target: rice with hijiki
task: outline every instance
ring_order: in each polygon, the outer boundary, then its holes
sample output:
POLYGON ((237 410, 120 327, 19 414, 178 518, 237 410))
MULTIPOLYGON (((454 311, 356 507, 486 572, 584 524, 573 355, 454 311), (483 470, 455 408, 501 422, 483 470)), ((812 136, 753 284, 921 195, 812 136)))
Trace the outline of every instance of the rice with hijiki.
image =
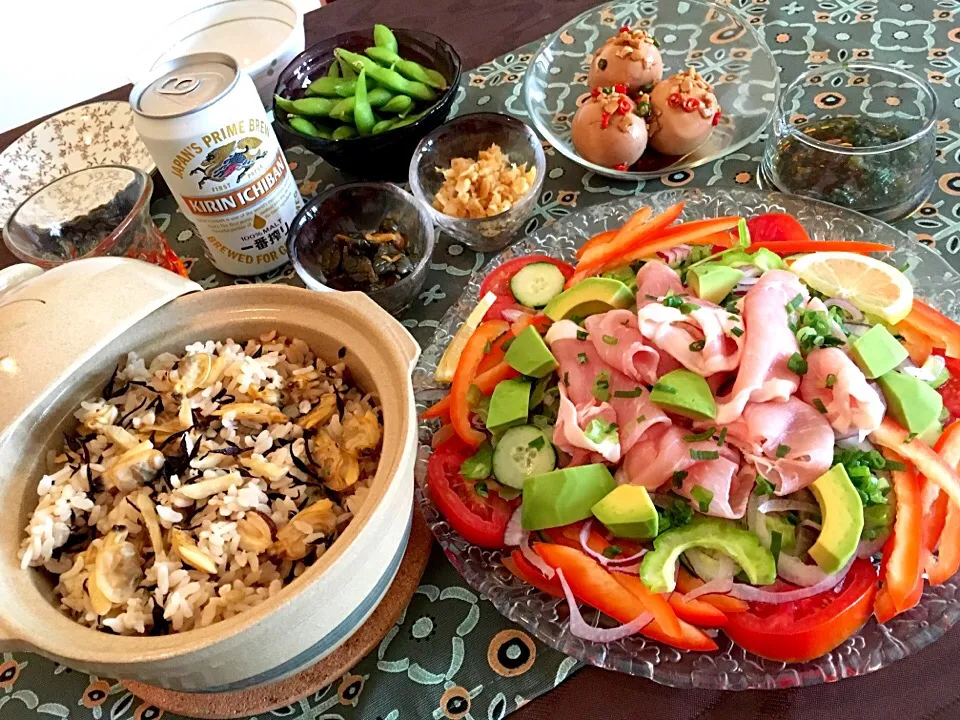
POLYGON ((131 352, 98 398, 82 403, 75 416, 79 423, 60 453, 48 457, 48 472, 38 483, 39 504, 30 517, 19 553, 22 568, 42 568, 56 580, 55 593, 62 611, 86 626, 121 634, 162 634, 204 627, 247 610, 275 595, 321 556, 361 508, 378 465, 383 423, 377 399, 355 387, 341 355, 332 365, 315 356, 304 341, 270 334, 242 345, 233 341, 193 343, 180 356, 163 353, 148 363, 131 352))

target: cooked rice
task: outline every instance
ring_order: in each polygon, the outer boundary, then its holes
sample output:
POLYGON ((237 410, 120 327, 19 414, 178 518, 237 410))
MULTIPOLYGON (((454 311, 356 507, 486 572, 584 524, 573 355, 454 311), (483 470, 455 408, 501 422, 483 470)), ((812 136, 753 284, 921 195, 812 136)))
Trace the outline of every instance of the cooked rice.
POLYGON ((61 610, 84 625, 120 634, 163 634, 207 626, 247 610, 277 593, 323 554, 362 506, 379 462, 382 422, 377 399, 355 387, 342 360, 329 366, 302 341, 269 334, 241 345, 231 340, 190 344, 180 357, 165 352, 148 363, 132 352, 99 397, 80 404, 77 430, 67 436, 63 451, 48 458, 49 471, 38 484, 39 503, 28 522, 19 553, 22 568, 39 567, 54 576, 61 610))

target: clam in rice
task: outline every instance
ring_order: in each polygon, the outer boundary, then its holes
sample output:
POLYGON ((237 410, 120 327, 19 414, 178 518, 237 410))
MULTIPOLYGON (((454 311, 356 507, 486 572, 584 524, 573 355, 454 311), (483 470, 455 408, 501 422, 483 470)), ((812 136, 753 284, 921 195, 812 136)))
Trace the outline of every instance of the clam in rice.
POLYGON ((157 635, 203 627, 237 614, 275 595, 322 555, 362 506, 379 463, 383 421, 377 400, 355 386, 341 358, 332 366, 315 356, 303 341, 270 334, 242 345, 233 341, 194 343, 180 356, 163 353, 148 363, 131 352, 98 398, 82 403, 75 416, 79 423, 60 453, 48 458, 49 472, 38 483, 39 504, 30 517, 19 553, 22 568, 42 568, 56 579, 55 594, 63 612, 86 626, 124 635, 157 635))

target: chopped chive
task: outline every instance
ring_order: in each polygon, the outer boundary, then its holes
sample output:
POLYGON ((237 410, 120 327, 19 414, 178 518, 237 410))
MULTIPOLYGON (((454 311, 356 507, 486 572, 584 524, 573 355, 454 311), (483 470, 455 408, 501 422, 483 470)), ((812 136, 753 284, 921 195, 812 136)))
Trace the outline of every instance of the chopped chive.
POLYGON ((798 293, 786 306, 787 311, 790 312, 797 309, 803 301, 803 295, 798 293))
POLYGON ((692 449, 689 452, 691 459, 699 461, 710 460, 715 460, 719 458, 719 452, 712 450, 708 451, 692 449))
POLYGON ((569 387, 570 383, 569 382, 569 372, 565 372, 563 377, 563 381, 566 386, 569 387))
POLYGON ((698 503, 699 508, 702 513, 706 513, 709 511, 710 505, 714 496, 714 493, 708 489, 700 486, 695 486, 691 488, 690 493, 691 497, 698 503))
POLYGON ((603 335, 602 338, 603 342, 609 345, 614 345, 618 344, 618 339, 615 337, 607 335, 603 335))
POLYGON ((542 435, 535 438, 528 443, 528 447, 533 449, 538 450, 543 448, 545 444, 545 439, 542 435))
POLYGON ((662 303, 665 306, 673 308, 680 308, 684 303, 682 297, 675 295, 671 295, 666 297, 665 297, 662 303))
POLYGON ((770 551, 773 556, 775 565, 777 565, 782 545, 782 533, 774 530, 771 534, 771 542, 770 551))
POLYGON ((619 390, 614 392, 614 397, 621 398, 633 398, 640 397, 642 394, 643 388, 638 386, 632 390, 627 391, 625 390, 619 390))
POLYGON ((689 442, 696 442, 711 439, 716 429, 715 427, 711 427, 702 432, 694 434, 688 434, 683 437, 684 441, 689 442))
POLYGON ((619 546, 615 545, 611 545, 603 549, 602 553, 606 558, 611 559, 617 557, 623 553, 623 549, 619 546))
POLYGON ((699 340, 689 344, 689 350, 692 352, 698 352, 703 350, 705 346, 705 340, 699 340))
POLYGON ((906 471, 906 465, 898 461, 886 460, 885 463, 885 469, 893 471, 906 471))
POLYGON ((743 336, 744 332, 744 331, 741 327, 737 326, 738 327, 733 327, 730 331, 731 334, 737 337, 743 336))
POLYGON ((605 402, 609 400, 611 396, 609 389, 609 375, 605 372, 601 372, 596 375, 594 382, 593 395, 598 401, 605 402))
POLYGON ((581 341, 583 341, 587 340, 589 336, 587 332, 578 329, 577 334, 577 339, 581 341))
POLYGON ((491 351, 492 347, 491 342, 488 340, 485 344, 483 352, 485 353, 483 354, 487 354, 491 351))
POLYGON ((637 417, 636 422, 637 424, 641 424, 647 420, 647 418, 645 415, 641 415, 637 417))
POLYGON ((588 357, 586 353, 579 353, 577 357, 578 357, 578 361, 582 364, 586 364, 588 361, 588 357))
POLYGON ((798 353, 793 353, 787 361, 787 368, 798 375, 803 375, 807 373, 808 369, 808 362, 798 353))
POLYGON ((904 441, 905 444, 911 442, 917 437, 918 433, 915 432, 908 434, 904 441))
POLYGON ((827 414, 828 410, 820 398, 814 398, 813 403, 814 407, 822 414, 827 414))
POLYGON ((790 446, 782 444, 778 444, 775 454, 777 458, 784 458, 791 450, 790 446))
POLYGON ((489 493, 487 485, 485 482, 475 482, 474 485, 474 490, 479 497, 487 498, 489 493))
POLYGON ((834 387, 835 383, 836 383, 837 379, 836 375, 832 374, 828 374, 825 381, 826 388, 830 388, 834 387))
POLYGON ((717 439, 717 445, 722 446, 725 442, 728 430, 725 426, 720 432, 717 439))
POLYGON ((700 308, 697 305, 692 303, 684 302, 678 308, 682 314, 689 314, 700 308))
POLYGON ((763 496, 772 495, 775 489, 774 485, 765 478, 758 475, 753 493, 758 496, 763 496))
POLYGON ((654 390, 658 390, 665 393, 670 394, 676 394, 677 390, 675 387, 658 382, 653 387, 654 390))
POLYGON ((688 476, 688 472, 683 470, 678 470, 673 472, 673 484, 675 488, 680 488, 684 479, 688 476))

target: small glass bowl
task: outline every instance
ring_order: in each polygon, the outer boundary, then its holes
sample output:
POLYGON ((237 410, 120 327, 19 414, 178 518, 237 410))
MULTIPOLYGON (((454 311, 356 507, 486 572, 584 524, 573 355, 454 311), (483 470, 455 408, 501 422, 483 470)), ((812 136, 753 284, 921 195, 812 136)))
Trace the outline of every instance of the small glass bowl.
POLYGON ((425 205, 437 226, 472 249, 483 252, 500 250, 515 240, 518 232, 532 213, 539 195, 546 170, 546 160, 540 139, 525 123, 511 116, 495 113, 476 113, 457 117, 436 129, 421 141, 410 162, 409 183, 413 195, 425 205), (474 158, 493 144, 497 144, 513 163, 536 168, 536 176, 532 188, 509 210, 491 217, 475 219, 461 219, 440 212, 432 206, 433 199, 443 184, 443 175, 437 169, 449 168, 453 159, 459 157, 474 158))
POLYGON ((187 277, 187 271, 151 218, 150 210, 153 182, 147 174, 137 168, 117 165, 103 165, 83 169, 66 175, 39 189, 16 208, 3 228, 4 241, 13 254, 20 260, 48 269, 76 259, 103 256, 124 256, 146 261, 187 277))
POLYGON ((427 209, 408 193, 390 183, 368 182, 338 185, 315 197, 304 206, 292 222, 287 239, 288 254, 298 275, 309 289, 321 291, 336 291, 328 286, 322 267, 322 251, 334 242, 334 236, 340 233, 372 232, 378 229, 383 220, 390 218, 406 236, 411 249, 410 259, 414 266, 411 273, 394 284, 381 290, 363 291, 390 314, 398 315, 410 306, 423 286, 435 244, 436 231, 427 209))
POLYGON ((926 200, 934 185, 937 97, 928 83, 919 77, 896 67, 870 62, 859 62, 818 67, 798 77, 786 87, 778 102, 778 116, 773 124, 761 163, 763 179, 785 192, 822 200, 892 222, 910 215, 926 200))

